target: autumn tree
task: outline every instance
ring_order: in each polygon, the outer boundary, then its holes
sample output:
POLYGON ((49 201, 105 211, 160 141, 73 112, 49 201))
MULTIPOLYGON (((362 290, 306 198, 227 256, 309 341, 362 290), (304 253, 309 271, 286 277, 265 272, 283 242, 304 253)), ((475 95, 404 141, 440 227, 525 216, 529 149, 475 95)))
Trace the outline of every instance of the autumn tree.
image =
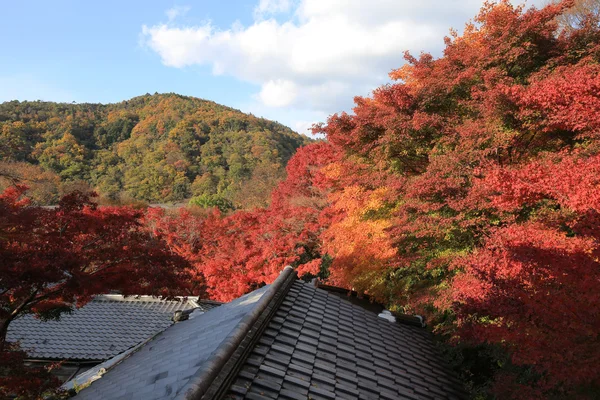
MULTIPOLYGON (((28 206, 28 199, 22 196, 27 188, 17 185, 5 190, 0 196, 0 257, 2 264, 0 271, 0 354, 3 358, 14 357, 13 346, 6 343, 6 333, 11 322, 22 315, 31 314, 43 319, 59 318, 61 314, 85 305, 94 295, 117 289, 125 295, 146 294, 167 297, 175 295, 201 294, 201 287, 192 288, 188 284, 188 262, 170 251, 165 242, 152 236, 141 223, 143 215, 141 211, 123 207, 97 207, 88 194, 74 192, 62 198, 57 208, 50 209, 28 206)), ((2 383, 12 371, 3 371, 2 383)))
POLYGON ((44 367, 28 366, 25 362, 27 354, 19 348, 18 344, 11 343, 7 343, 4 351, 0 353, 0 394, 1 398, 6 399, 16 398, 17 399, 41 399, 50 397, 51 394, 54 399, 69 398, 64 391, 57 389, 61 382, 56 376, 52 375, 52 370, 55 365, 44 367))
POLYGON ((333 221, 322 233, 323 246, 333 258, 330 280, 348 287, 358 287, 402 310, 428 314, 436 331, 466 346, 494 346, 503 349, 504 355, 490 361, 497 371, 495 391, 504 397, 585 396, 599 384, 600 371, 595 365, 598 345, 596 312, 598 273, 594 227, 598 144, 600 33, 598 24, 587 22, 571 30, 561 29, 557 22, 574 4, 568 0, 539 9, 516 7, 505 1, 486 3, 477 17, 465 29, 462 35, 453 32, 440 59, 425 53, 417 57, 406 54, 407 64, 389 74, 396 82, 376 89, 370 98, 357 97, 353 114, 335 114, 317 128, 345 158, 322 169, 331 179, 327 210, 333 213, 333 221), (581 310, 586 316, 567 311, 564 307, 581 310))
MULTIPOLYGON (((529 383, 535 390, 536 396, 550 393, 568 395, 574 385, 585 388, 600 385, 600 378, 597 366, 600 356, 597 333, 600 329, 600 317, 596 311, 600 305, 600 295, 596 289, 600 279, 600 265, 598 261, 600 238, 600 156, 596 155, 589 157, 579 152, 548 155, 543 159, 515 167, 499 167, 492 169, 477 184, 481 191, 490 193, 491 202, 499 211, 517 220, 513 223, 493 228, 482 246, 471 254, 454 261, 457 267, 464 268, 464 272, 455 278, 452 285, 459 325, 466 339, 508 345, 511 350, 511 361, 517 365, 531 366, 536 375, 529 383), (526 220, 514 218, 525 211, 530 214, 526 220)), ((505 397, 517 398, 522 394, 520 385, 505 380, 499 389, 505 397)))
POLYGON ((251 290, 274 280, 280 273, 282 266, 290 264, 298 267, 301 273, 318 273, 322 255, 320 234, 328 224, 326 215, 321 214, 327 205, 327 188, 321 185, 326 180, 320 169, 337 158, 337 154, 328 143, 322 142, 301 148, 287 166, 287 179, 281 183, 273 193, 270 207, 238 212, 223 216, 217 208, 206 213, 195 214, 193 208, 171 212, 157 208, 151 209, 148 215, 147 224, 157 236, 165 240, 174 251, 192 262, 197 279, 205 281, 209 295, 217 300, 229 301, 251 290))
POLYGON ((23 162, 6 162, 0 161, 0 192, 3 192, 5 189, 18 183, 27 184, 27 196, 33 205, 57 204, 61 190, 61 185, 59 176, 38 166, 23 162))

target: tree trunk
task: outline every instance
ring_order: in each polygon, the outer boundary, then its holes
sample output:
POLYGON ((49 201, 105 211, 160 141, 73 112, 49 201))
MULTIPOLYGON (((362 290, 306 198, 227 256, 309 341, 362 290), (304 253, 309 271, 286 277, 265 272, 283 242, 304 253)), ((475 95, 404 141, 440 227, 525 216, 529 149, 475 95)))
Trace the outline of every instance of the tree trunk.
POLYGON ((11 318, 3 320, 0 320, 0 352, 3 352, 5 349, 6 339, 8 328, 9 325, 12 320, 11 318))
POLYGON ((6 347, 6 338, 9 324, 18 316, 22 314, 26 310, 30 309, 31 306, 40 300, 35 300, 39 289, 35 289, 30 295, 30 296, 22 301, 19 306, 12 310, 6 319, 0 319, 0 352, 5 351, 6 347))

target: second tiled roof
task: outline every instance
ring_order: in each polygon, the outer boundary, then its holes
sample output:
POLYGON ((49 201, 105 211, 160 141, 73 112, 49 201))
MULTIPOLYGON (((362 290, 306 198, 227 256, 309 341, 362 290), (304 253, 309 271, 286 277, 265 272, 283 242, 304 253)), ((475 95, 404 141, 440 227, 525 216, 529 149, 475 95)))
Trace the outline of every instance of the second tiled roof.
POLYGON ((48 359, 91 360, 104 360, 112 357, 143 341, 172 324, 171 318, 175 310, 185 310, 199 306, 208 310, 218 303, 198 304, 192 300, 186 301, 165 301, 148 296, 124 298, 118 295, 102 295, 94 298, 91 302, 69 314, 64 314, 59 321, 42 321, 30 315, 26 315, 12 322, 7 337, 9 341, 19 341, 22 348, 26 350, 30 358, 48 359))

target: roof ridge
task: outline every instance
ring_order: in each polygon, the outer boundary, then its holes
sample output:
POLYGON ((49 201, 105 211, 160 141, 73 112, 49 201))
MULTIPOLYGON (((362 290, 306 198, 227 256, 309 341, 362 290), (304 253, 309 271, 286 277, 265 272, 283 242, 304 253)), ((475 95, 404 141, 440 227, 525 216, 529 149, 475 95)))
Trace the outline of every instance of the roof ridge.
POLYGON ((235 368, 244 352, 240 352, 237 357, 232 357, 243 341, 252 341, 255 336, 259 334, 270 318, 264 318, 266 314, 271 315, 271 311, 276 307, 269 308, 276 299, 282 299, 292 283, 295 279, 295 270, 290 266, 286 266, 277 278, 262 296, 253 309, 247 314, 241 320, 215 350, 212 354, 211 359, 196 372, 175 398, 175 400, 194 400, 203 398, 208 391, 218 392, 224 381, 218 379, 221 372, 227 364, 231 368, 235 368), (218 387, 211 387, 216 380, 221 382, 216 382, 218 387), (258 320, 263 316, 263 321, 258 320))
POLYGON ((159 296, 147 295, 129 295, 125 296, 121 294, 101 294, 94 296, 93 301, 112 301, 125 302, 129 301, 150 302, 183 302, 183 300, 196 302, 199 301, 203 301, 197 296, 176 296, 172 298, 163 299, 159 296))

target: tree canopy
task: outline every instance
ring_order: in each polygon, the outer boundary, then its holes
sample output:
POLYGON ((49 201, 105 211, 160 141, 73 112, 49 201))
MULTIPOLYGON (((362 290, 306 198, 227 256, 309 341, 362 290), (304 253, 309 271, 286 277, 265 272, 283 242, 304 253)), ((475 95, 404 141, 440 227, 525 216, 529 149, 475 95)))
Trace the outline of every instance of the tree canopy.
POLYGON ((28 313, 42 319, 58 319, 61 315, 84 305, 95 295, 117 290, 125 295, 147 294, 164 297, 179 295, 204 295, 204 287, 201 278, 192 279, 189 261, 171 251, 164 241, 152 235, 144 225, 144 212, 127 207, 97 207, 88 193, 74 192, 62 198, 56 208, 32 207, 23 195, 27 188, 16 185, 0 194, 0 292, 0 397, 5 398, 14 395, 36 398, 47 389, 57 386, 57 381, 42 368, 27 368, 22 364, 26 354, 18 349, 18 344, 5 342, 10 322, 28 313))
POLYGON ((406 64, 390 73, 394 83, 377 88, 370 97, 356 97, 353 113, 336 114, 314 129, 328 140, 301 148, 287 165, 287 179, 274 190, 270 207, 223 217, 218 213, 207 216, 154 214, 158 235, 194 257, 196 267, 206 279, 210 294, 225 301, 273 279, 277 268, 287 261, 306 276, 326 278, 330 282, 370 294, 396 310, 427 315, 434 330, 454 346, 448 353, 471 385, 474 396, 496 393, 500 398, 594 398, 600 391, 600 313, 599 215, 600 183, 600 31, 597 16, 590 14, 573 29, 562 29, 559 17, 570 10, 571 0, 552 4, 540 9, 517 7, 506 1, 486 4, 461 35, 452 31, 442 56, 405 54, 406 64))
MULTIPOLYGON (((137 97, 117 104, 77 104, 13 101, 0 104, 0 168, 27 180, 32 190, 31 199, 38 204, 55 204, 61 195, 75 188, 96 190, 106 202, 137 200, 160 203, 185 200, 195 196, 210 197, 232 202, 239 208, 267 205, 269 192, 283 175, 285 165, 297 148, 311 140, 306 137, 295 133, 283 125, 247 114, 206 100, 172 94, 156 94, 137 97), (268 187, 259 198, 252 198, 247 202, 239 193, 245 183, 252 180, 265 180, 268 187), (41 183, 38 170, 46 177, 41 183)), ((4 179, 0 184, 1 189, 11 184, 4 179)))

